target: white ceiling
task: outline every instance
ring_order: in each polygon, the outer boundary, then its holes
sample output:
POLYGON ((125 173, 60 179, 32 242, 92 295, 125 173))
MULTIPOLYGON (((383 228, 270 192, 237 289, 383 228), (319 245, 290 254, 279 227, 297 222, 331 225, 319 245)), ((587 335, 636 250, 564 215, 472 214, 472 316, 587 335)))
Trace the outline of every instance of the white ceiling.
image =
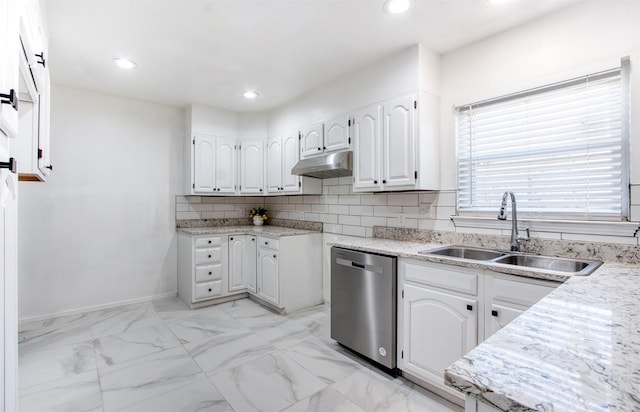
POLYGON ((241 112, 271 110, 337 77, 413 44, 421 43, 440 53, 445 53, 583 0, 511 0, 504 4, 491 3, 486 0, 416 0, 413 8, 402 16, 383 13, 383 0, 46 0, 45 5, 50 42, 49 59, 53 83, 142 100, 176 106, 198 103, 241 112), (139 67, 126 72, 112 64, 113 57, 125 57, 135 61, 139 67), (245 100, 240 94, 247 88, 257 89, 261 95, 253 101, 245 100))

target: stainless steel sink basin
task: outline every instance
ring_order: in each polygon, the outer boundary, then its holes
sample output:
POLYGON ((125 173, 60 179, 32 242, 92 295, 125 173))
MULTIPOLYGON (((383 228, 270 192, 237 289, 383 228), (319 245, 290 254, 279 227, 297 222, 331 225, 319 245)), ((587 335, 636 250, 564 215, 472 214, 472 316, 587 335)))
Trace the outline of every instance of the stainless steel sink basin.
POLYGON ((601 261, 553 257, 519 254, 509 254, 494 260, 495 263, 524 267, 548 270, 569 273, 576 275, 589 275, 603 263, 601 261))
POLYGON ((418 252, 419 254, 442 256, 471 260, 491 262, 504 265, 534 269, 546 270, 560 272, 570 275, 589 275, 599 267, 603 262, 596 260, 565 258, 561 258, 528 254, 516 252, 510 252, 479 248, 460 246, 447 246, 439 248, 426 250, 418 252))
POLYGON ((501 257, 506 255, 506 252, 502 252, 493 250, 460 246, 449 246, 440 248, 421 251, 417 253, 424 254, 445 256, 475 260, 484 260, 486 261, 501 257))

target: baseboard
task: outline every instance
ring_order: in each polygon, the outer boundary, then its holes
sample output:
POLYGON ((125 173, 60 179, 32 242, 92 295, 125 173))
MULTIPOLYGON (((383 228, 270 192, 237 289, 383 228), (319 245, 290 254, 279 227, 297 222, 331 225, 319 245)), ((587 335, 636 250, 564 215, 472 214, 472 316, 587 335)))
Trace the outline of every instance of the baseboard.
POLYGON ((177 291, 163 293, 134 299, 120 301, 106 304, 98 305, 52 313, 24 318, 19 319, 19 324, 23 323, 46 320, 59 317, 75 315, 101 310, 114 308, 133 304, 150 302, 156 300, 164 299, 177 296, 177 291))

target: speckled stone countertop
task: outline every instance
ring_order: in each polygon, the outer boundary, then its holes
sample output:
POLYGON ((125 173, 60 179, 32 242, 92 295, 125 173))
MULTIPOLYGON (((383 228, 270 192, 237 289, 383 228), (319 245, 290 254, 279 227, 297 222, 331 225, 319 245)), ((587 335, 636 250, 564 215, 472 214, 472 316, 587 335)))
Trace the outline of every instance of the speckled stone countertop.
POLYGON ((589 276, 564 276, 557 272, 506 268, 492 262, 468 261, 451 257, 420 255, 417 251, 444 246, 440 244, 374 239, 350 239, 331 242, 332 245, 370 252, 485 269, 524 276, 565 282, 519 317, 450 366, 445 373, 446 384, 498 408, 505 411, 640 411, 640 266, 606 263, 589 276))
POLYGON ((330 245, 368 252, 382 254, 433 262, 451 264, 459 266, 472 267, 483 269, 488 269, 497 272, 538 279, 563 282, 572 276, 565 273, 556 271, 528 268, 496 263, 488 261, 482 261, 463 259, 445 256, 420 254, 419 252, 425 250, 443 247, 443 244, 404 241, 374 238, 350 238, 327 242, 330 245))
POLYGON ((245 225, 247 226, 226 226, 204 227, 180 228, 176 229, 180 232, 192 235, 209 235, 232 234, 249 234, 261 236, 276 237, 292 236, 315 233, 319 233, 320 232, 309 230, 267 225, 259 226, 245 225))
POLYGON ((512 322, 449 367, 445 373, 445 383, 502 410, 515 411, 640 411, 640 312, 637 307, 640 296, 640 267, 605 264, 588 277, 573 277, 512 322))

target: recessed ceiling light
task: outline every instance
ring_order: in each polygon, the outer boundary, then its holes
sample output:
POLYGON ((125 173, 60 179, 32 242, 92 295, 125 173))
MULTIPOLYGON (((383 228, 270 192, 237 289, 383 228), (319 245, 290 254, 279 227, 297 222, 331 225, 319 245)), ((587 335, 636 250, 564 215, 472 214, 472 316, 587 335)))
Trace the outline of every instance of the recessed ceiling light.
POLYGON ((248 90, 243 93, 243 96, 248 99, 255 99, 258 95, 258 93, 256 91, 252 90, 248 90))
POLYGON ((396 14, 402 13, 406 11, 410 8, 412 4, 412 0, 386 0, 383 7, 384 10, 389 13, 396 14))
POLYGON ((121 68, 126 69, 131 69, 135 67, 136 67, 136 63, 130 60, 122 58, 114 58, 113 61, 115 64, 121 68))

